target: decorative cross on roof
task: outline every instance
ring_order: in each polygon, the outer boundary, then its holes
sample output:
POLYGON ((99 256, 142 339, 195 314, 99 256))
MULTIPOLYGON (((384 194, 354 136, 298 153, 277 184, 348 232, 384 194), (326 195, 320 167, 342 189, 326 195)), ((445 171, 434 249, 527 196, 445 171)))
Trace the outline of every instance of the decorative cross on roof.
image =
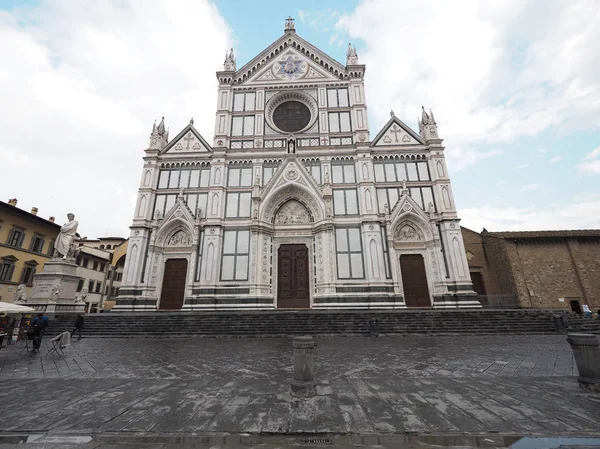
POLYGON ((290 15, 286 20, 285 26, 285 30, 295 30, 294 20, 290 15))

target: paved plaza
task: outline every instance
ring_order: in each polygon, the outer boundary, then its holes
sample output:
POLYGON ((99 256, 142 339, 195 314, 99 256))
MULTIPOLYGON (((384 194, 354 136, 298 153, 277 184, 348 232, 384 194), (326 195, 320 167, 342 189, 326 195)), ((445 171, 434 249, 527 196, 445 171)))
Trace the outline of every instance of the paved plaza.
POLYGON ((576 379, 577 371, 565 336, 356 337, 316 338, 315 361, 318 396, 304 400, 291 398, 292 358, 291 339, 92 339, 74 340, 64 356, 45 356, 45 352, 19 355, 20 344, 0 350, 0 431, 84 434, 222 434, 343 434, 374 435, 452 433, 493 433, 543 435, 592 435, 600 430, 600 395, 579 390, 576 379))

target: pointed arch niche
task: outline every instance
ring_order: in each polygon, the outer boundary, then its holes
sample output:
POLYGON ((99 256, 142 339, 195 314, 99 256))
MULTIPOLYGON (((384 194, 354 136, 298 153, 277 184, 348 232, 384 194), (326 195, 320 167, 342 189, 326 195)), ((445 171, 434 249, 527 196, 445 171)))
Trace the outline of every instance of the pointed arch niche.
POLYGON ((310 218, 309 223, 320 221, 324 216, 324 205, 321 199, 306 189, 293 185, 284 188, 275 192, 267 197, 264 202, 264 206, 261 207, 260 218, 262 221, 273 224, 280 210, 287 203, 293 200, 296 203, 290 203, 283 211, 291 211, 291 209, 296 209, 301 212, 300 205, 307 211, 310 218))

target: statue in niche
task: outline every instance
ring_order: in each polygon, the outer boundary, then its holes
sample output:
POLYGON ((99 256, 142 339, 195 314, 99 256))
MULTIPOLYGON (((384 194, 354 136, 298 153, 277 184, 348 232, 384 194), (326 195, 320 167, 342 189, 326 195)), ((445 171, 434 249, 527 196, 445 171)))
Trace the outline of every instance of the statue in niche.
POLYGON ((160 218, 161 220, 161 211, 158 209, 156 209, 155 214, 155 219, 159 220, 160 218))
POLYGON ((181 231, 179 231, 174 234, 171 237, 168 242, 168 245, 172 246, 181 245, 187 245, 188 243, 188 239, 186 235, 181 231))
POLYGON ((417 241, 421 240, 421 236, 420 235, 412 226, 406 225, 397 233, 398 237, 402 240, 410 240, 417 241))
POLYGON ((288 140, 288 154, 295 154, 296 150, 295 149, 295 140, 293 136, 290 136, 288 140))

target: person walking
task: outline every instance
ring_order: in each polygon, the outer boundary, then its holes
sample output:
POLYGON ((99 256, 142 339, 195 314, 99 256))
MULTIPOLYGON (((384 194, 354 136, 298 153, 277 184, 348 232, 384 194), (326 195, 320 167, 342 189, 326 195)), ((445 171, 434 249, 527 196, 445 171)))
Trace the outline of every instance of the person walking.
POLYGON ((78 340, 81 340, 82 337, 82 333, 84 325, 84 318, 82 314, 78 314, 76 319, 75 321, 74 328, 71 334, 73 335, 76 331, 78 334, 78 340))
POLYGON ((39 352, 41 345, 43 334, 48 325, 48 317, 44 316, 44 313, 39 313, 34 319, 32 323, 33 331, 34 335, 33 344, 33 352, 39 352))

